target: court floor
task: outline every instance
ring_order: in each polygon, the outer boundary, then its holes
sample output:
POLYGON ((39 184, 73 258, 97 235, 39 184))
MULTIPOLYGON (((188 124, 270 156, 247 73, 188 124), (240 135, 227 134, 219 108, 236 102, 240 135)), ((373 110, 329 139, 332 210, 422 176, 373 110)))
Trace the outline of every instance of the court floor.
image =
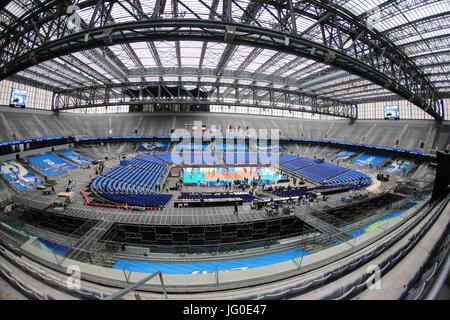
POLYGON ((285 178, 272 168, 268 167, 263 167, 249 166, 247 167, 231 167, 209 168, 204 167, 196 168, 185 168, 182 175, 184 183, 194 183, 200 186, 218 186, 225 185, 225 183, 232 183, 236 180, 240 180, 243 181, 246 177, 251 184, 255 180, 262 182, 260 183, 268 184, 273 182, 275 183, 284 178, 285 178))

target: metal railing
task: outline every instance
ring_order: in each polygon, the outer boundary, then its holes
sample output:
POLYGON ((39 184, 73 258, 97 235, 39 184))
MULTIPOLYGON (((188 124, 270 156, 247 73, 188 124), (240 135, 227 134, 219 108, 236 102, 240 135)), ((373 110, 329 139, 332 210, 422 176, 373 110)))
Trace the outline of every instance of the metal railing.
POLYGON ((103 300, 116 300, 122 297, 128 293, 138 288, 142 285, 143 285, 154 277, 159 276, 159 277, 161 284, 162 289, 166 300, 168 299, 167 294, 164 283, 163 278, 161 271, 157 271, 139 281, 133 284, 128 287, 121 290, 115 293, 104 298, 103 300))

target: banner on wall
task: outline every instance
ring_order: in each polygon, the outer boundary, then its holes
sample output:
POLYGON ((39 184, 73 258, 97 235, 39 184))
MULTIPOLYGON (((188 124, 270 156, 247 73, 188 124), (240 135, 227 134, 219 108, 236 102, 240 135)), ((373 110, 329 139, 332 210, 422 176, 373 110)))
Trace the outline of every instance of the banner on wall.
POLYGON ((138 151, 152 151, 157 150, 166 151, 168 148, 168 143, 166 142, 146 142, 138 145, 137 150, 138 151))

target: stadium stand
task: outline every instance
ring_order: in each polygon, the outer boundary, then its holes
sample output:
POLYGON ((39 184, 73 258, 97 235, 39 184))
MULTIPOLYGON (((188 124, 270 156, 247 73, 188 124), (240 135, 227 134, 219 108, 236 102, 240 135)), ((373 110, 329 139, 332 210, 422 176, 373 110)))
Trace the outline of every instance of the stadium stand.
POLYGON ((115 202, 136 206, 153 207, 157 207, 166 205, 173 195, 157 194, 153 193, 161 179, 167 171, 167 164, 162 160, 152 155, 141 155, 129 160, 129 166, 120 165, 106 172, 100 176, 94 179, 91 186, 94 191, 103 197, 115 202))
POLYGON ((317 182, 320 182, 324 180, 329 179, 343 173, 343 172, 348 171, 348 169, 328 163, 320 163, 315 165, 309 166, 303 169, 296 170, 297 173, 305 177, 313 180, 317 182))
POLYGON ((293 171, 299 170, 306 167, 314 164, 315 163, 313 159, 305 158, 299 158, 301 159, 294 160, 287 162, 281 163, 280 166, 281 168, 293 171))
POLYGON ((187 152, 183 153, 183 163, 187 165, 213 165, 220 164, 222 163, 218 156, 220 154, 216 154, 208 152, 200 152, 202 153, 191 152, 185 153, 187 152))
POLYGON ((157 153, 153 155, 169 164, 174 164, 179 165, 181 162, 182 154, 180 153, 157 153))
MULTIPOLYGON (((228 193, 214 194, 202 193, 202 197, 205 199, 211 199, 232 198, 240 198, 245 202, 250 202, 254 200, 257 200, 258 198, 248 194, 249 193, 228 193)), ((187 194, 183 193, 177 198, 180 199, 200 199, 200 195, 198 194, 187 194)))
POLYGON ((246 153, 234 152, 225 152, 224 155, 224 160, 227 165, 240 164, 258 164, 257 155, 256 153, 250 153, 244 152, 246 153))
POLYGON ((280 155, 282 154, 278 153, 272 153, 268 152, 270 153, 258 153, 258 157, 259 163, 264 164, 272 164, 279 163, 280 155))
POLYGON ((334 186, 341 186, 358 187, 363 188, 368 186, 372 184, 372 179, 364 173, 354 170, 350 170, 342 174, 337 177, 325 180, 323 184, 334 186))
POLYGON ((299 157, 295 155, 287 154, 283 154, 283 155, 280 160, 280 164, 283 163, 299 159, 301 157, 299 157))

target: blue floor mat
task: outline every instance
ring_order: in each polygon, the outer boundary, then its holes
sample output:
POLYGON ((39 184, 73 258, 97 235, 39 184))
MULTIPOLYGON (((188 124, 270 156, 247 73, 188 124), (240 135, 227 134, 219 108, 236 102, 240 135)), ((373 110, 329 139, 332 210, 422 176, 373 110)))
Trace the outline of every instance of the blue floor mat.
POLYGON ((133 272, 148 273, 152 273, 159 270, 164 274, 188 274, 213 273, 217 270, 222 271, 235 271, 260 267, 287 261, 308 254, 300 249, 294 249, 288 251, 264 256, 241 259, 234 260, 213 262, 195 263, 190 264, 182 263, 154 263, 137 261, 123 260, 117 260, 112 268, 121 270, 125 269, 133 272))

